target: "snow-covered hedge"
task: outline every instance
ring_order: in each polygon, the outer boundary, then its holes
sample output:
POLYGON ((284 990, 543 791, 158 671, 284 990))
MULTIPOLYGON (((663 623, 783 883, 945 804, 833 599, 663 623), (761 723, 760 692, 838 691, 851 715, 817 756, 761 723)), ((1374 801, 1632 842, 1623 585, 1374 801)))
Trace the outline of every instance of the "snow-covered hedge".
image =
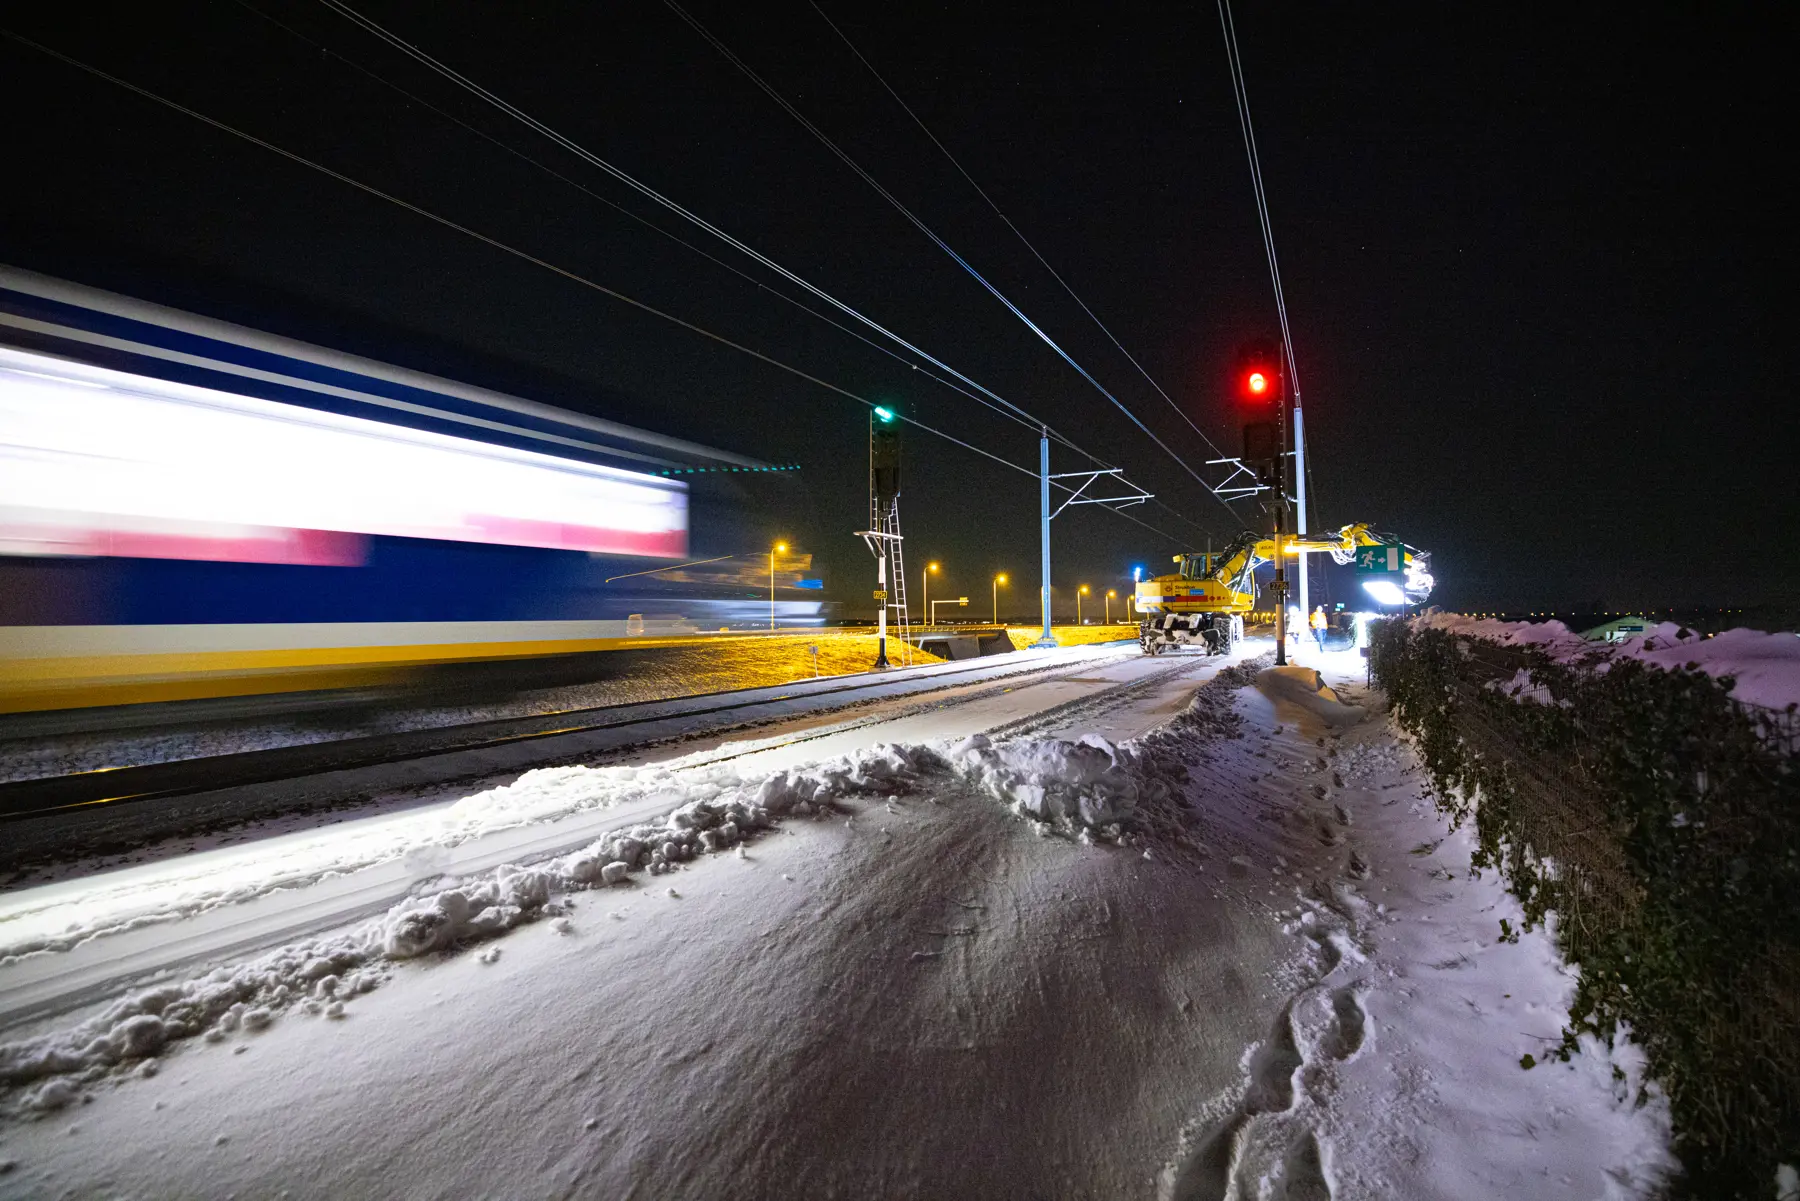
POLYGON ((1691 1196, 1763 1196, 1779 1162, 1792 1157, 1800 1130, 1800 770, 1792 711, 1745 704, 1727 656, 1774 665, 1758 675, 1757 698, 1779 700, 1784 662, 1800 663, 1780 636, 1701 639, 1672 628, 1600 653, 1550 625, 1476 628, 1441 619, 1378 624, 1372 638, 1371 665, 1401 725, 1414 735, 1447 811, 1476 819, 1478 866, 1499 869, 1531 922, 1548 922, 1580 978, 1564 1058, 1582 1035, 1629 1026, 1670 1096, 1691 1196))

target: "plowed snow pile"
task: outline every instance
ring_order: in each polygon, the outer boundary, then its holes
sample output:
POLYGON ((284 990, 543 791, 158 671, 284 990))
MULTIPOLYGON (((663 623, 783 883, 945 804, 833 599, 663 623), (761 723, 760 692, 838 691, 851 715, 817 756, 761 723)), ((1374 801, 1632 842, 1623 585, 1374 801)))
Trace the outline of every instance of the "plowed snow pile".
POLYGON ((758 778, 652 769, 557 769, 466 801, 456 822, 540 821, 582 806, 668 796, 666 817, 610 833, 578 852, 460 880, 441 879, 376 921, 126 998, 74 1025, 10 1035, 0 1050, 0 1191, 9 1195, 849 1197, 1645 1197, 1666 1167, 1666 1124, 1653 1091, 1640 1104, 1632 1048, 1593 1048, 1570 1065, 1519 1066, 1558 1037, 1569 983, 1541 935, 1499 944, 1498 917, 1518 918, 1495 882, 1467 879, 1467 846, 1419 798, 1419 775, 1383 721, 1342 714, 1360 699, 1269 700, 1232 669, 1167 728, 1117 748, 1098 740, 1022 739, 891 746, 758 778))

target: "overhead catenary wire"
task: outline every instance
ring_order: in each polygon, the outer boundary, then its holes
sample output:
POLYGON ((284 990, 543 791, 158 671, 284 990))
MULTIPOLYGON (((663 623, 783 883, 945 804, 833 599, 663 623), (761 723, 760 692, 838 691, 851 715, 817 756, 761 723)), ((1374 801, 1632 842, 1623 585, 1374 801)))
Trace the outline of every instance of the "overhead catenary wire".
MULTIPOLYGON (((1281 279, 1249 104, 1245 77, 1229 0, 1216 0, 1228 56, 1232 88, 1252 178, 1253 192, 1270 272, 1282 338, 1289 386, 1296 409, 1301 407, 1301 392, 1290 326, 1281 279)), ((1310 459, 1305 465, 1307 489, 1314 490, 1310 459)))
MULTIPOLYGON (((0 35, 10 40, 277 155, 529 263, 726 346, 874 410, 878 406, 870 400, 738 342, 669 313, 347 175, 24 36, 1 26, 0 35)), ((1039 473, 904 414, 895 414, 906 423, 1034 479, 1039 473)), ((1181 540, 1112 506, 1101 506, 1175 543, 1181 540)))
MULTIPOLYGON (((1049 428, 1045 422, 949 366, 891 330, 793 272, 786 267, 540 121, 339 0, 319 0, 322 4, 577 156, 651 200, 707 232, 772 271, 979 391, 1036 427, 1049 428)), ((1078 451, 1074 443, 1052 428, 1051 435, 1078 451)))
POLYGON ((451 122, 510 155, 599 202, 774 297, 861 342, 876 351, 903 364, 936 383, 989 408, 1009 420, 1036 431, 1038 425, 996 405, 980 395, 917 364, 862 333, 770 285, 565 174, 414 93, 364 65, 336 51, 243 0, 234 0, 239 6, 423 108, 451 122))
MULTIPOLYGON (((1059 357, 1114 406, 1209 493, 1217 498, 1210 484, 1042 328, 918 216, 716 36, 674 0, 662 2, 752 82, 984 288, 1059 357)), ((336 0, 324 0, 335 5, 336 0)))
POLYGON ((1262 160, 1256 151, 1256 131, 1250 123, 1250 92, 1244 85, 1244 63, 1238 56, 1237 27, 1231 18, 1231 0, 1217 0, 1219 11, 1219 26, 1225 36, 1225 54, 1231 65, 1231 98, 1237 104, 1238 124, 1244 135, 1244 152, 1250 161, 1250 187, 1256 198, 1256 217, 1262 227, 1263 249, 1269 259, 1269 280, 1275 287, 1275 311, 1281 322, 1281 344, 1287 361, 1288 389, 1293 395, 1295 404, 1300 404, 1300 374, 1294 363, 1294 338, 1288 327, 1287 299, 1281 291, 1281 265, 1275 254, 1275 232, 1269 221, 1269 201, 1263 191, 1262 160))
MULTIPOLYGON (((520 160, 612 208, 619 213, 779 299, 945 387, 1035 431, 1041 427, 932 372, 921 367, 865 335, 771 286, 590 188, 421 97, 363 65, 309 37, 244 0, 234 0, 241 7, 424 108, 448 120, 520 160)), ((1161 508, 1186 524, 1205 529, 1156 497, 1151 497, 1161 508)), ((1101 506, 1143 526, 1135 517, 1110 505, 1101 506)), ((1053 480, 1054 487, 1070 492, 1069 486, 1053 480)))
POLYGON ((1207 446, 1216 454, 1224 458, 1225 453, 1169 394, 1110 329, 992 198, 989 194, 892 86, 842 29, 815 0, 808 0, 813 8, 856 58, 998 217, 1119 351, 1207 446))
MULTIPOLYGON (((326 7, 592 165, 834 307, 1019 415, 1060 443, 1106 469, 1115 469, 1115 465, 1085 449, 1051 425, 956 369, 737 238, 485 88, 406 39, 375 22, 341 0, 319 0, 326 7)), ((1159 504, 1185 523, 1207 529, 1159 500, 1159 504)))

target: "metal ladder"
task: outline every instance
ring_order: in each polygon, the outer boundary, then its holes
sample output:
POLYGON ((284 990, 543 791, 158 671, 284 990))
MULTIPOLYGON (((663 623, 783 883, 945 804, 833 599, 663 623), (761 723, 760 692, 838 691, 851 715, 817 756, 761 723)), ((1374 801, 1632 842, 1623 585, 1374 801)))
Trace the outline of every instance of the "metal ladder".
POLYGON ((889 502, 886 512, 872 512, 871 528, 885 536, 877 540, 888 557, 889 596, 886 603, 890 611, 890 629, 898 638, 903 649, 898 657, 904 665, 911 666, 912 652, 902 540, 897 497, 889 502))

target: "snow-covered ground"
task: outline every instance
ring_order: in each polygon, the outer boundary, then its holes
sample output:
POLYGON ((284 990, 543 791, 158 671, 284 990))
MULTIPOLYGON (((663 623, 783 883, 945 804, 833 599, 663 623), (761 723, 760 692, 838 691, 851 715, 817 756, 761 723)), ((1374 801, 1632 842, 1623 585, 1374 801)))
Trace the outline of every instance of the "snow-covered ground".
MULTIPOLYGON (((1339 697, 1241 668, 1185 699, 1218 668, 1203 661, 1068 695, 990 695, 824 736, 620 767, 552 769, 434 814, 449 837, 382 851, 412 875, 412 896, 384 913, 69 1014, 41 1013, 0 1033, 0 1194, 12 1196, 1164 1197, 1174 1199, 1648 1197, 1668 1164, 1666 1115, 1655 1097, 1636 1105, 1634 1049, 1593 1047, 1569 1064, 1520 1065, 1558 1040, 1571 984, 1542 933, 1501 944, 1499 919, 1520 917, 1495 880, 1469 878, 1467 841, 1431 809, 1410 752, 1379 715, 1357 721, 1362 660, 1313 655, 1339 697), (461 849, 602 814, 633 816, 521 867, 457 861, 461 849)), ((0 966, 0 994, 36 966, 77 952, 43 949, 0 966)), ((158 923, 159 939, 246 908, 248 901, 158 923)), ((91 920, 74 885, 41 928, 91 920)), ((358 872, 308 875, 296 898, 358 872)), ((82 946, 123 946, 117 933, 82 946)))

